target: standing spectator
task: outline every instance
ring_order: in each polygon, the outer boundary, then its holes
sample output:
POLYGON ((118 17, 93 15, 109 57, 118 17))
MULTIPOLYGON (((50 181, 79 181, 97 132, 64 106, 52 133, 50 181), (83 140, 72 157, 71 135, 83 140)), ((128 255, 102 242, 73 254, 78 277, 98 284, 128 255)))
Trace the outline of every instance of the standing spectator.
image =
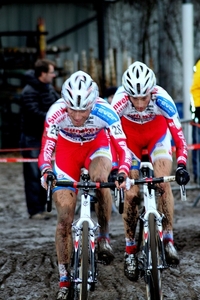
MULTIPOLYGON (((52 82, 55 76, 55 66, 54 62, 46 59, 38 59, 35 64, 35 70, 30 70, 25 73, 26 85, 22 92, 22 116, 21 133, 20 144, 21 148, 29 148, 29 150, 22 151, 23 158, 38 158, 40 150, 42 134, 46 114, 50 106, 60 97, 53 87, 52 82)), ((45 190, 41 188, 40 179, 40 173, 37 162, 24 162, 23 167, 23 171, 25 187, 25 192, 27 208, 30 218, 35 219, 44 219, 48 218, 48 214, 45 211, 46 195, 45 190)))
MULTIPOLYGON (((156 177, 167 176, 171 174, 172 166, 171 134, 175 143, 176 149, 177 166, 176 173, 176 180, 179 185, 184 185, 188 183, 189 179, 189 175, 186 170, 187 154, 187 147, 184 135, 181 126, 177 110, 174 101, 164 89, 156 84, 156 78, 154 72, 143 63, 136 61, 124 72, 122 79, 122 85, 115 94, 111 104, 120 116, 123 130, 127 138, 127 145, 132 154, 132 163, 129 174, 129 178, 138 179, 141 160, 142 158, 142 150, 147 149, 154 168, 154 173, 156 177)), ((139 194, 139 186, 132 186, 130 190, 125 193, 124 211, 123 215, 125 230, 125 238, 124 271, 127 278, 134 281, 138 279, 138 263, 136 255, 136 248, 135 233, 138 215, 138 209, 137 205, 139 194)), ((174 201, 170 183, 163 183, 161 186, 164 192, 159 199, 158 206, 158 210, 165 215, 163 222, 163 238, 167 263, 177 265, 179 262, 179 257, 176 248, 174 247, 173 230, 174 201)))
MULTIPOLYGON (((191 103, 193 116, 194 123, 196 123, 197 124, 192 127, 192 136, 193 144, 199 144, 200 142, 200 59, 198 59, 197 62, 194 67, 193 81, 190 89, 192 97, 192 105, 191 103)), ((193 168, 194 182, 199 183, 200 183, 200 150, 193 150, 192 153, 192 162, 193 168)))

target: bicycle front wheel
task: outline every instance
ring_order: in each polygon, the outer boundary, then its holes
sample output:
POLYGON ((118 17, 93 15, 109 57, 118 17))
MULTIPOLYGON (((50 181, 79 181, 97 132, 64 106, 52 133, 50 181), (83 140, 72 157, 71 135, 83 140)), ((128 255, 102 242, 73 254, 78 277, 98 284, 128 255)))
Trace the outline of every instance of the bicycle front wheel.
POLYGON ((159 248, 160 241, 159 237, 157 233, 155 218, 154 214, 149 214, 149 238, 146 246, 147 264, 147 271, 146 275, 147 281, 146 283, 147 297, 148 300, 163 300, 161 285, 161 272, 159 268, 160 263, 160 250, 159 252, 160 246, 159 248))
POLYGON ((82 248, 81 261, 80 274, 82 282, 80 286, 80 300, 87 300, 88 298, 88 267, 89 263, 88 244, 88 222, 84 221, 83 224, 82 243, 82 248))

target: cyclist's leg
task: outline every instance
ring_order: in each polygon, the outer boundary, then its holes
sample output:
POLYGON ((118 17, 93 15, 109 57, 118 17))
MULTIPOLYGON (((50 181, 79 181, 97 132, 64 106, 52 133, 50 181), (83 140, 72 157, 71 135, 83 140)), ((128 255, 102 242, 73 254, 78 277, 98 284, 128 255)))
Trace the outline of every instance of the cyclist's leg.
MULTIPOLYGON (((148 148, 154 169, 154 173, 155 177, 165 176, 169 176, 171 174, 172 168, 171 142, 171 137, 167 126, 163 131, 163 135, 157 136, 157 140, 150 142, 148 148)), ((171 188, 169 183, 163 183, 159 185, 163 188, 164 192, 160 198, 158 203, 158 209, 165 214, 165 219, 163 220, 163 224, 164 230, 172 231, 173 223, 173 218, 174 202, 172 193, 171 188)))
POLYGON ((65 299, 70 292, 71 280, 71 262, 70 264, 72 253, 73 248, 72 233, 72 224, 74 216, 76 201, 76 194, 74 191, 66 189, 60 189, 53 192, 53 198, 57 211, 57 223, 55 237, 55 241, 57 257, 58 264, 59 280, 59 289, 57 293, 57 299, 65 299))
POLYGON ((74 214, 76 203, 76 194, 74 191, 66 189, 60 189, 55 192, 54 191, 53 198, 56 206, 57 212, 57 216, 56 239, 56 247, 58 259, 59 262, 64 264, 70 262, 72 247, 72 237, 71 230, 72 232, 71 225, 72 223, 74 218, 74 214), (59 242, 62 241, 62 243, 59 242))
MULTIPOLYGON (((103 236, 108 234, 109 230, 108 225, 110 220, 111 214, 112 202, 112 198, 111 194, 110 189, 107 188, 103 189, 97 190, 97 194, 98 202, 96 205, 96 211, 100 226, 100 234, 103 236)), ((96 181, 107 182, 112 167, 111 162, 107 157, 97 157, 92 160, 92 161, 89 167, 89 171, 90 175, 92 181, 96 181)))
MULTIPOLYGON (((92 181, 108 182, 107 181, 112 168, 112 156, 108 138, 104 130, 102 130, 98 135, 94 141, 90 145, 90 150, 87 157, 85 161, 85 166, 89 171, 90 177, 92 181)), ((112 249, 109 243, 109 222, 111 217, 112 203, 112 197, 111 192, 109 188, 97 190, 96 194, 98 201, 95 207, 96 212, 100 226, 98 241, 99 259, 102 259, 108 264, 114 257, 112 249)))
MULTIPOLYGON (((67 188, 57 187, 53 189, 53 200, 54 200, 57 212, 57 224, 56 229, 55 240, 58 263, 59 272, 60 278, 60 288, 65 288, 69 287, 70 283, 70 261, 72 253, 73 246, 72 241, 72 230, 71 226, 74 218, 75 209, 77 196, 76 195, 77 191, 73 188, 67 188)), ((66 140, 61 137, 59 137, 57 144, 57 149, 55 157, 54 170, 58 181, 63 179, 67 179, 71 181, 79 181, 81 168, 81 163, 84 158, 82 148, 80 144, 72 143, 66 140)))
MULTIPOLYGON (((170 183, 163 183, 160 185, 164 192, 160 197, 158 203, 158 210, 166 216, 163 220, 163 238, 165 246, 166 252, 166 257, 169 263, 175 264, 179 263, 178 253, 174 247, 173 232, 173 228, 174 206, 174 200, 171 188, 170 183)), ((158 141, 155 145, 154 149, 151 154, 151 157, 154 168, 154 173, 155 177, 167 176, 171 174, 172 168, 172 164, 171 145, 171 140, 168 129, 167 129, 164 137, 162 137, 162 144, 158 141)))
MULTIPOLYGON (((99 225, 100 225, 98 240, 98 255, 99 259, 104 261, 108 265, 114 258, 114 254, 112 249, 110 245, 109 230, 109 222, 111 217, 112 203, 112 197, 111 192, 109 188, 104 189, 96 190, 96 194, 98 201, 95 206, 95 210, 97 215, 99 225)), ((90 176, 93 181, 98 181, 107 182, 112 166, 111 160, 109 158, 101 156, 103 157, 95 157, 90 164, 89 169, 90 176)))
MULTIPOLYGON (((139 186, 132 186, 129 190, 125 192, 125 198, 124 207, 123 218, 125 230, 125 235, 126 239, 134 240, 135 236, 135 231, 137 222, 138 212, 139 191, 139 186)), ((130 179, 138 179, 139 174, 138 170, 130 170, 129 175, 130 179)), ((131 248, 127 247, 127 249, 126 249, 128 253, 135 253, 133 252, 132 252, 131 248)))
MULTIPOLYGON (((174 204, 174 200, 171 188, 170 183, 161 183, 160 185, 164 192, 160 197, 159 201, 158 202, 158 210, 163 213, 166 216, 163 220, 163 227, 164 231, 172 231, 173 225, 174 204)), ((154 168, 154 173, 155 177, 167 176, 171 175, 172 165, 172 161, 168 159, 160 159, 156 160, 153 164, 154 168)))
MULTIPOLYGON (((125 241, 126 243, 124 257, 124 271, 125 275, 128 279, 132 281, 136 281, 138 278, 138 271, 137 260, 135 255, 136 253, 137 247, 135 239, 135 233, 137 224, 138 216, 138 211, 139 191, 139 187, 137 186, 132 186, 130 190, 125 192, 124 210, 123 214, 123 218, 125 233, 125 241)), ((131 170, 129 176, 129 177, 133 179, 137 179, 139 174, 138 170, 131 170)))
MULTIPOLYGON (((123 216, 122 214, 124 224, 125 234, 125 242, 124 265, 124 271, 125 275, 129 280, 134 281, 138 280, 138 275, 137 260, 136 255, 137 247, 135 239, 135 233, 137 224, 138 216, 138 203, 140 199, 139 190, 139 186, 132 186, 130 190, 125 192, 124 207, 123 216)), ((142 149, 146 146, 146 138, 145 140, 146 133, 146 126, 140 124, 134 123, 134 126, 131 126, 129 121, 125 118, 122 117, 122 121, 123 127, 127 137, 127 144, 132 154, 133 160, 130 172, 129 173, 129 177, 133 179, 137 179, 139 175, 139 170, 140 166, 142 149)))
MULTIPOLYGON (((112 156, 108 138, 104 130, 102 130, 97 136, 95 140, 90 144, 90 150, 85 161, 85 166, 89 171, 90 177, 92 181, 108 182, 107 181, 112 168, 112 156)), ((111 215, 112 199, 111 193, 109 188, 97 190, 97 197, 99 201, 96 206, 97 218, 98 216, 100 227, 100 234, 105 238, 108 234, 109 230, 108 226, 110 219, 111 215)))

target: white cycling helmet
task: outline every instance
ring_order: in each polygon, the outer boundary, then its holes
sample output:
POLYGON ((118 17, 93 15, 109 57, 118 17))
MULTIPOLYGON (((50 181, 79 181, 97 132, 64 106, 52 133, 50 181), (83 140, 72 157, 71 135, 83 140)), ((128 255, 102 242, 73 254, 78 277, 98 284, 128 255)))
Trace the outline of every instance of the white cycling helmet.
POLYGON ((86 110, 91 107, 92 107, 96 99, 99 95, 98 86, 88 74, 82 71, 78 71, 74 73, 64 82, 61 92, 62 97, 66 102, 68 107, 75 110, 86 110))
POLYGON ((124 73, 122 77, 122 84, 124 88, 129 95, 133 97, 144 97, 151 92, 156 84, 156 78, 154 72, 143 63, 138 61, 137 61, 132 64, 129 67, 124 73))

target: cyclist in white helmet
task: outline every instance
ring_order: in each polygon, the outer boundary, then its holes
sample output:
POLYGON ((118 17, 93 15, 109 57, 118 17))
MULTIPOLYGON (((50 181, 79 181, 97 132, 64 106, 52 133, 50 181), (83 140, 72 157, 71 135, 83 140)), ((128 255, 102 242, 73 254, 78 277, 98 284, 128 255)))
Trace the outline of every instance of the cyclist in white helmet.
MULTIPOLYGON (((66 179, 74 181, 79 181, 82 167, 88 169, 91 180, 96 181, 106 182, 111 171, 112 165, 112 157, 110 147, 110 139, 116 148, 119 156, 119 171, 128 174, 131 163, 131 155, 126 145, 126 138, 121 126, 120 118, 114 109, 103 99, 99 97, 98 86, 86 72, 78 71, 73 74, 64 82, 61 93, 62 97, 53 104, 47 113, 42 140, 42 146, 38 163, 42 176, 42 184, 46 189, 46 179, 48 174, 52 174, 57 180, 62 179, 66 179), (53 167, 51 161, 55 150, 55 161, 53 167)), ((77 190, 73 188, 56 187, 52 190, 57 212, 56 242, 56 246, 60 279, 60 288, 57 295, 57 299, 67 299, 70 285, 70 261, 72 246, 71 225, 73 221, 76 203, 77 190)), ((111 214, 112 200, 110 190, 105 188, 97 191, 97 197, 99 200, 97 207, 98 222, 100 225, 98 240, 98 254, 100 260, 112 261, 114 257, 113 251, 110 244, 109 233, 109 222, 111 214)))
MULTIPOLYGON (((178 113, 174 102, 167 92, 161 87, 156 84, 156 78, 154 72, 142 62, 136 61, 124 72, 122 79, 122 85, 115 94, 111 104, 121 118, 122 127, 127 137, 127 145, 132 154, 132 164, 129 175, 130 178, 137 179, 139 175, 139 170, 143 149, 147 149, 151 161, 154 167, 154 175, 157 177, 170 175, 172 167, 171 135, 175 143, 177 164, 176 179, 178 184, 187 184, 189 180, 189 175, 186 170, 187 152, 187 147, 186 143, 179 119, 178 113)), ((124 270, 126 277, 133 281, 138 279, 137 259, 135 255, 136 251, 135 232, 138 213, 137 203, 139 199, 139 186, 133 186, 130 190, 126 192, 123 218, 125 229, 125 239, 126 243, 124 259, 124 270)), ((164 241, 167 262, 170 264, 179 264, 179 257, 176 248, 174 247, 173 230, 173 224, 174 202, 171 188, 169 183, 165 183, 161 185, 164 191, 159 200, 159 211, 164 213, 166 218, 163 219, 164 241)))

